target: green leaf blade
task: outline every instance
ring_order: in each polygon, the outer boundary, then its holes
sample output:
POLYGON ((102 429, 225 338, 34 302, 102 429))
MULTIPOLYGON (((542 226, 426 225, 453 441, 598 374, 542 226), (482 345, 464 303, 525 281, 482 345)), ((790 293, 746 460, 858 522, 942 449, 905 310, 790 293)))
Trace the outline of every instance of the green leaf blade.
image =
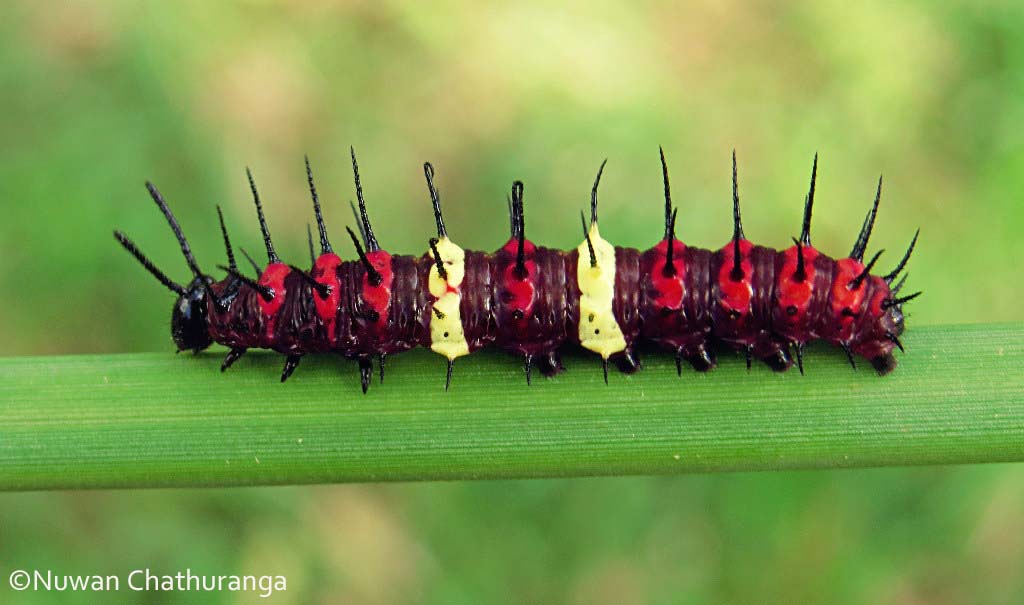
POLYGON ((606 387, 595 357, 575 353, 566 357, 567 372, 527 387, 518 359, 486 351, 458 361, 451 392, 444 392, 444 359, 423 350, 389 358, 387 380, 361 395, 355 364, 333 356, 307 357, 287 384, 277 382, 283 357, 251 354, 221 375, 218 352, 193 357, 166 353, 4 359, 0 383, 0 490, 84 488, 255 485, 361 481, 433 480, 614 475, 1024 461, 1024 324, 913 327, 905 338, 908 350, 891 376, 879 377, 865 364, 854 373, 839 351, 814 346, 806 355, 807 375, 774 373, 757 365, 749 373, 740 357, 725 356, 713 372, 676 374, 671 355, 647 354, 642 372, 630 377, 614 374, 606 387))

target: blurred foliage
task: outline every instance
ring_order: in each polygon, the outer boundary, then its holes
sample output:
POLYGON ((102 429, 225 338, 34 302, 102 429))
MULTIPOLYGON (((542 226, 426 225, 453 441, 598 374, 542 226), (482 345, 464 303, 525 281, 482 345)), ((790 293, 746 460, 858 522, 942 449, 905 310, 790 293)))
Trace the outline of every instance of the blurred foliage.
MULTIPOLYGON (((421 163, 434 161, 452 236, 467 248, 496 248, 505 237, 504 196, 514 178, 525 180, 528 232, 538 242, 566 248, 579 240, 575 221, 600 160, 610 158, 601 192, 603 234, 622 245, 646 246, 659 237, 661 188, 656 146, 666 146, 684 241, 713 248, 729 239, 729 152, 737 148, 746 232, 757 241, 783 247, 796 232, 812 156, 821 153, 814 243, 833 255, 845 254, 884 171, 883 204, 873 242, 893 264, 918 225, 923 237, 910 267, 912 288, 925 290, 908 324, 1019 320, 1024 283, 1012 278, 1022 254, 1024 163, 1024 6, 1010 2, 806 3, 732 2, 548 3, 236 2, 133 3, 76 1, 44 4, 16 0, 0 5, 0 259, 0 332, 8 354, 167 350, 170 298, 112 241, 111 228, 123 228, 174 277, 187 275, 171 236, 141 185, 151 178, 171 202, 206 268, 223 259, 212 206, 222 204, 235 239, 255 253, 261 246, 242 170, 253 167, 279 251, 301 263, 310 213, 302 166, 304 152, 312 158, 330 227, 339 246, 353 192, 346 146, 358 150, 371 214, 383 246, 400 253, 421 253, 432 228, 421 163)), ((37 565, 99 573, 135 565, 289 574, 291 591, 280 600, 334 602, 339 594, 356 601, 709 602, 1015 602, 1024 598, 1021 473, 1019 467, 671 478, 173 492, 10 495, 0 498, 0 565, 5 569, 37 565)))

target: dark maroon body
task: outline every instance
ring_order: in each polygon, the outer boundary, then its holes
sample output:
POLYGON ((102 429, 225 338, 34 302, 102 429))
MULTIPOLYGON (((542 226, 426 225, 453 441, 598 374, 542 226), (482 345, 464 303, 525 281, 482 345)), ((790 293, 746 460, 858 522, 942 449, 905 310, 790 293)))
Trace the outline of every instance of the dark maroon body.
MULTIPOLYGON (((857 287, 866 288, 861 307, 849 310, 853 321, 845 336, 833 311, 832 292, 837 276, 837 262, 819 253, 813 260, 814 275, 806 314, 796 324, 787 321, 787 310, 779 305, 779 287, 787 287, 787 252, 753 245, 745 257, 751 270, 731 285, 720 277, 733 264, 728 246, 716 252, 681 245, 676 255, 679 271, 671 277, 679 289, 674 295, 657 276, 666 268, 664 244, 646 251, 617 247, 613 313, 628 346, 617 358, 625 371, 637 369, 636 347, 646 342, 667 350, 703 371, 715 365, 711 351, 717 342, 767 362, 775 370, 786 370, 792 363, 790 348, 821 337, 869 359, 883 373, 893 368, 892 341, 886 335, 902 332, 902 317, 880 306, 890 295, 887 283, 874 276, 857 287), (724 303, 726 289, 749 285, 749 306, 741 313, 724 303)), ((289 356, 329 352, 360 360, 429 345, 433 299, 427 286, 433 258, 390 255, 391 280, 384 319, 370 311, 364 289, 366 270, 360 261, 345 261, 336 267, 341 293, 332 328, 318 312, 313 298, 320 295, 294 271, 285 278, 285 300, 273 316, 262 313, 259 293, 232 276, 211 286, 222 305, 208 299, 209 334, 214 341, 234 349, 268 348, 289 356)), ((575 277, 579 253, 531 246, 526 256, 527 276, 515 275, 516 255, 506 246, 493 254, 466 251, 460 311, 470 352, 490 345, 536 363, 548 375, 561 369, 557 351, 578 342, 580 288, 575 277)))

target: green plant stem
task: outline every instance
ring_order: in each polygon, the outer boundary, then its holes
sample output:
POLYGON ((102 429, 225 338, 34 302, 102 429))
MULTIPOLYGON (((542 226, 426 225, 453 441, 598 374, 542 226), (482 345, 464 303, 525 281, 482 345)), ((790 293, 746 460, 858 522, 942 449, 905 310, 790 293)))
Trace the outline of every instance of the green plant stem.
POLYGON ((208 486, 368 481, 551 477, 1024 461, 1024 324, 914 327, 906 335, 907 352, 892 375, 879 378, 866 363, 851 371, 841 351, 817 346, 806 353, 807 375, 774 373, 759 364, 748 372, 740 356, 725 355, 716 370, 702 375, 687 369, 677 378, 671 356, 654 352, 644 357, 644 369, 632 377, 613 373, 605 387, 597 357, 575 353, 566 357, 567 372, 549 381, 535 375, 533 387, 526 386, 520 362, 504 354, 483 352, 457 361, 451 392, 443 391, 445 360, 422 349, 392 358, 383 386, 375 380, 367 396, 360 394, 355 363, 331 356, 307 357, 287 384, 277 382, 283 357, 265 354, 249 354, 223 375, 218 370, 222 352, 194 356, 164 353, 4 359, 0 377, 0 490, 121 487, 208 486))

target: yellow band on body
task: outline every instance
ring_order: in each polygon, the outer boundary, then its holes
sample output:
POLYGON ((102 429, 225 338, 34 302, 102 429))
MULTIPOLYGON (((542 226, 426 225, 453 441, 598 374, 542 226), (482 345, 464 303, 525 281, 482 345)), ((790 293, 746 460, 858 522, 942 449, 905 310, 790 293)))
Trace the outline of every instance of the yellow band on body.
MULTIPOLYGON (((430 322, 431 340, 431 350, 452 360, 470 353, 461 320, 460 310, 461 296, 458 290, 463 281, 465 273, 465 251, 446 237, 437 241, 436 248, 445 269, 447 279, 442 278, 436 265, 431 267, 429 278, 429 288, 431 295, 437 299, 434 303, 430 322)), ((429 249, 427 254, 433 258, 433 251, 429 249)))
POLYGON ((606 360, 613 354, 625 350, 626 344, 623 333, 614 316, 612 303, 613 303, 616 269, 614 246, 600 237, 598 225, 594 222, 589 229, 589 238, 597 261, 596 266, 591 266, 590 250, 586 239, 578 248, 577 280, 581 292, 580 303, 579 339, 583 347, 599 354, 606 360))

